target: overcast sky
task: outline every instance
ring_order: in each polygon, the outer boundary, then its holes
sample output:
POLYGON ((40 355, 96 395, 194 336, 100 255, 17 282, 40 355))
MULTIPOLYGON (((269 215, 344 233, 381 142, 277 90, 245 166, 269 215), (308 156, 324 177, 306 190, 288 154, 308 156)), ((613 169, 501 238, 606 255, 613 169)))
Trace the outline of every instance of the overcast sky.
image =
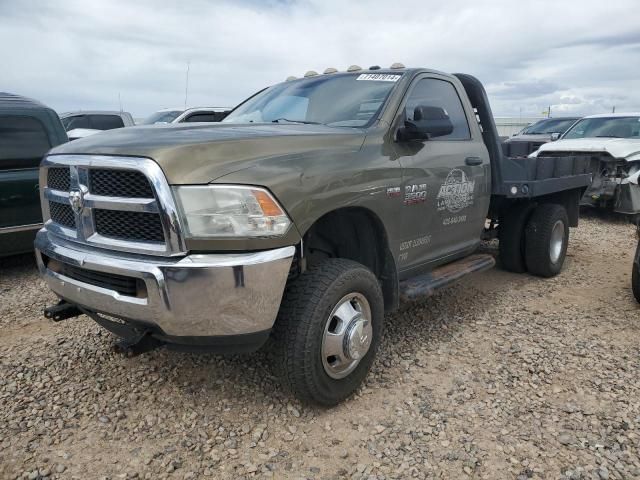
POLYGON ((487 86, 496 116, 538 116, 550 104, 553 115, 609 112, 615 104, 617 111, 640 111, 640 5, 637 0, 523 1, 447 1, 407 0, 363 1, 329 0, 289 1, 238 0, 234 1, 86 0, 0 0, 0 90, 34 97, 60 112, 79 109, 118 109, 118 94, 124 108, 140 118, 162 107, 183 106, 185 99, 185 72, 190 61, 188 104, 192 106, 232 106, 261 88, 310 69, 321 71, 330 66, 344 70, 349 64, 389 66, 393 62, 477 75, 487 86))

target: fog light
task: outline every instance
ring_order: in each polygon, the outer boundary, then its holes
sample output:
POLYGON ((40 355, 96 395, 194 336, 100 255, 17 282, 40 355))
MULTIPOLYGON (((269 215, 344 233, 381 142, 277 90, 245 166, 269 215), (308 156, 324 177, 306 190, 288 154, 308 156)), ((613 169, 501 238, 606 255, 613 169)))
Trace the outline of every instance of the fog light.
POLYGON ((512 195, 516 195, 518 193, 518 189, 515 185, 511 187, 510 192, 512 195))

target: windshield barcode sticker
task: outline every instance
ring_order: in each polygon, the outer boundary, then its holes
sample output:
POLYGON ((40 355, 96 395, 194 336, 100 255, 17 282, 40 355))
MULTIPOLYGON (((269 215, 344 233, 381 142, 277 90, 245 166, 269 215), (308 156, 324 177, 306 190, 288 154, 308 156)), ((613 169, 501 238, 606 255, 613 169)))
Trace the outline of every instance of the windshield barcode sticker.
POLYGON ((380 81, 392 82, 396 82, 401 76, 396 74, 373 74, 361 74, 355 79, 357 80, 380 81))

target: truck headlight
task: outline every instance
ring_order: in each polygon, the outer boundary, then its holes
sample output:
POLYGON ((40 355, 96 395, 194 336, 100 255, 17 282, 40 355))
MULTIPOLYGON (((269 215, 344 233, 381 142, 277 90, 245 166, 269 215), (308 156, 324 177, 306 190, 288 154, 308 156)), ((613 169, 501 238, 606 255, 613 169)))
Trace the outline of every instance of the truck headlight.
POLYGON ((205 186, 181 186, 173 187, 174 194, 186 229, 186 236, 194 238, 203 237, 271 237, 284 235, 292 222, 270 193, 263 188, 242 186, 224 185, 207 185, 205 186))

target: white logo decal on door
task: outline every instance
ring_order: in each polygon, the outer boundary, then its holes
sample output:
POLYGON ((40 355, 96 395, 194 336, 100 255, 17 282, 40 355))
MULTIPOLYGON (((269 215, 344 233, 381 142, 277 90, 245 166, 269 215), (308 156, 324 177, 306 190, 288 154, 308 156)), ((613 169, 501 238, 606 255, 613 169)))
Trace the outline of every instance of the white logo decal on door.
POLYGON ((468 179, 464 171, 456 168, 450 171, 441 187, 437 196, 437 207, 439 211, 447 210, 452 213, 456 213, 473 204, 474 198, 474 193, 475 181, 468 179))

